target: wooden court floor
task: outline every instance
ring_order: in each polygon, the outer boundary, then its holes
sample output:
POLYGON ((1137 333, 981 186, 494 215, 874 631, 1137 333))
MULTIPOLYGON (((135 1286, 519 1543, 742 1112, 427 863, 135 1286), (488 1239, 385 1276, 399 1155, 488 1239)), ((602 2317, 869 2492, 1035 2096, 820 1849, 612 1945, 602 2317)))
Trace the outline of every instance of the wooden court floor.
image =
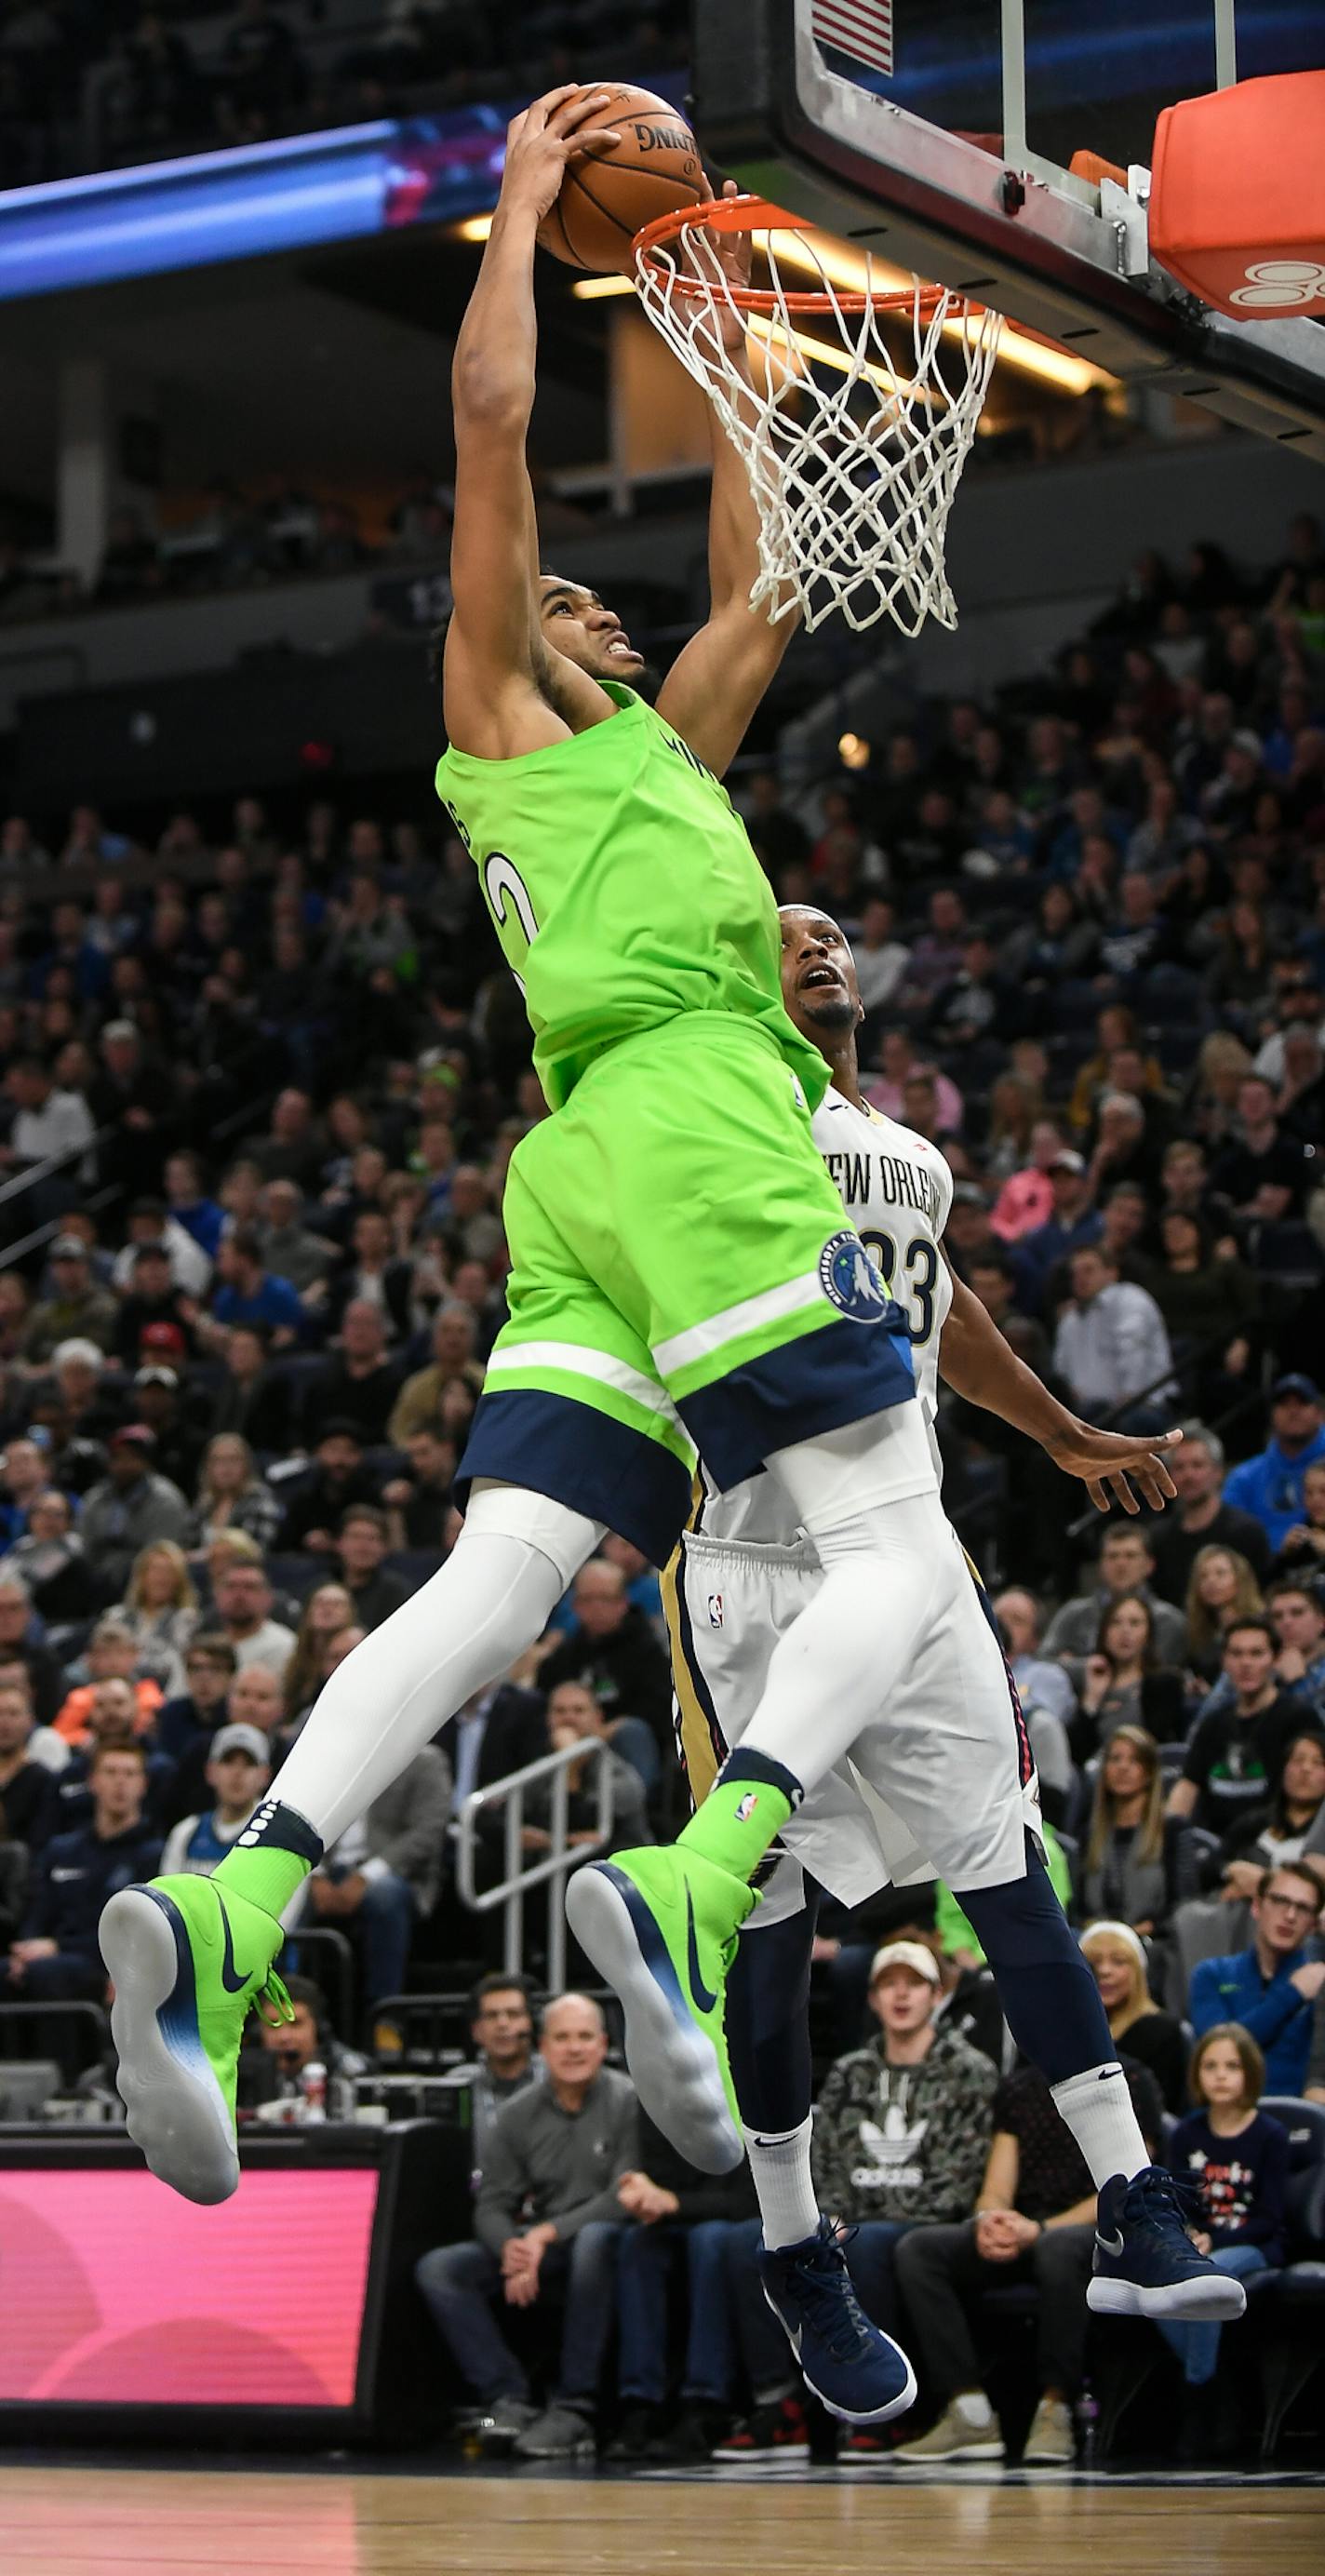
POLYGON ((889 2568, 956 2570, 964 2576, 1197 2576, 1317 2576, 1325 2562, 1325 2486, 914 2482, 895 2475, 863 2480, 596 2480, 591 2477, 431 2477, 269 2472, 238 2461, 224 2469, 180 2472, 54 2465, 0 2470, 0 2568, 17 2576, 325 2576, 396 2576, 399 2570, 443 2576, 644 2576, 675 2569, 689 2576, 881 2576, 889 2568))

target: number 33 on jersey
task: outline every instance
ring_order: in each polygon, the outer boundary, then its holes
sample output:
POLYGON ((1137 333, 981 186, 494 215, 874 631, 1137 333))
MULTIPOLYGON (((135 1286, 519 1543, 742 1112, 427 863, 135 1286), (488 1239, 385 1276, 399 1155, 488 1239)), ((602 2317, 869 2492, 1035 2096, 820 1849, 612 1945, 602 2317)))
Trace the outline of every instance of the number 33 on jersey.
POLYGON ((912 1341, 918 1394, 931 1422, 937 1410, 938 1344, 952 1298, 952 1282, 938 1248, 952 1204, 953 1174, 937 1146, 877 1112, 860 1112, 831 1087, 813 1118, 813 1134, 846 1211, 888 1289, 905 1314, 912 1341))

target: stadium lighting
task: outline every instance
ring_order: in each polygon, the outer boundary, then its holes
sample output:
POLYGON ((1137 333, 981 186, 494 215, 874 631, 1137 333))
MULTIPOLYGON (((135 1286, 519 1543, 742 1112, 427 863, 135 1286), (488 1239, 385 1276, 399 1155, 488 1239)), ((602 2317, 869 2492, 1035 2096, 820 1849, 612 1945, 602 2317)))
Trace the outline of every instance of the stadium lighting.
MULTIPOLYGON (((825 235, 814 233, 808 237, 781 229, 770 236, 778 261, 809 275, 825 274, 833 285, 849 291, 864 291, 871 276, 875 288, 904 290, 911 286, 911 276, 876 258, 872 260, 825 235)), ((1094 385, 1107 385, 1113 380, 1100 368, 1005 323, 999 343, 998 360, 1070 394, 1081 394, 1094 385)), ((961 322, 944 325, 947 331, 961 332, 961 322)))

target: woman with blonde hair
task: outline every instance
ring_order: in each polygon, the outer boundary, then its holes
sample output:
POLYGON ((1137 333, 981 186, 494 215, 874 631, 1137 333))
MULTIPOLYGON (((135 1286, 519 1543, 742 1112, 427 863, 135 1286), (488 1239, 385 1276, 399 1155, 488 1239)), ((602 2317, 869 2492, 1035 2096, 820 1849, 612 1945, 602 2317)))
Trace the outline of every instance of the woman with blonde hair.
POLYGON ((1147 1958, 1140 1935, 1126 1922, 1104 1919, 1087 1926, 1078 1944, 1094 1975, 1118 2056, 1142 2064, 1153 2074, 1168 2112, 1178 2115, 1186 2104, 1187 2046, 1180 2021, 1157 2006, 1150 1991, 1147 1958))
POLYGON ((177 1696, 184 1688, 182 1658, 198 1623, 198 1599, 183 1549, 170 1540, 157 1540, 141 1549, 133 1564, 128 1587, 116 1614, 135 1639, 141 1669, 160 1681, 168 1697, 177 1696))
POLYGON ((286 1719, 290 1721, 306 1713, 326 1677, 325 1653, 331 1638, 355 1620, 354 1602, 345 1586, 333 1580, 317 1585, 306 1602, 296 1636, 296 1643, 285 1673, 283 1691, 286 1719))
POLYGON ((1142 1726, 1124 1722, 1109 1734, 1100 1760, 1082 1859, 1081 1908, 1087 1918, 1106 1916, 1126 1921, 1139 1934, 1155 1934, 1164 1926, 1176 1905, 1197 1894, 1198 1876, 1189 1830, 1182 1819, 1164 1817, 1165 1790, 1156 1739, 1142 1726))
POLYGON ((1214 1684, 1221 1672, 1224 1639, 1230 1627, 1247 1618, 1264 1616, 1264 1598, 1250 1563, 1240 1553, 1218 1544, 1201 1547, 1193 1561, 1184 1605, 1187 1624, 1188 1659, 1193 1671, 1209 1684, 1214 1684))
POLYGON ((1204 1039, 1199 1053, 1184 1125, 1194 1123, 1201 1139, 1211 1144, 1222 1143, 1231 1136, 1236 1119, 1239 1084, 1252 1067, 1252 1056, 1239 1039, 1227 1030, 1215 1030, 1204 1039))
POLYGON ((191 1553, 202 1556, 216 1535, 223 1530, 238 1531, 252 1538, 264 1552, 274 1545, 282 1517, 280 1504, 257 1470, 255 1455, 247 1440, 235 1432, 223 1432, 211 1438, 204 1455, 188 1533, 191 1553))

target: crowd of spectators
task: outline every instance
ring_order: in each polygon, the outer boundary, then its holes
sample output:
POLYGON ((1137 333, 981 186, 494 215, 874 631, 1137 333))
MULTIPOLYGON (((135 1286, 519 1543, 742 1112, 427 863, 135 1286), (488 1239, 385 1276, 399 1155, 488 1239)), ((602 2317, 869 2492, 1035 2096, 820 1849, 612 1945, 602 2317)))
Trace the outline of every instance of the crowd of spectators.
MULTIPOLYGON (((1202 2059, 1206 2125, 1257 2118, 1255 2093, 1325 2095, 1317 1924, 1325 1865, 1325 1409, 1318 1386, 1325 1202, 1319 1167, 1325 1015, 1325 558, 1313 523, 1295 523, 1279 565, 1255 579, 1200 548, 1179 579, 1148 559, 1094 635, 988 703, 925 707, 870 762, 790 800, 766 771, 737 790, 778 896, 833 909, 857 943, 868 1096, 939 1143, 957 1175, 949 1254, 1014 1347, 1084 1411, 1144 1427, 1185 1419, 1171 1513, 1082 1532, 1048 1464, 960 1400, 940 1413, 949 1506, 988 1572, 1040 1762, 1052 1859, 1152 2125, 1187 2112, 1187 2034, 1241 2033, 1202 2059)), ((16 814, 0 825, 0 1162, 0 1891, 6 2000, 99 1999, 95 1922, 106 1893, 156 1866, 213 1867, 258 1800, 331 1670, 445 1555, 457 1528, 452 1481, 503 1309, 502 1179, 514 1144, 543 1113, 518 996, 493 943, 468 857, 424 804, 394 823, 319 801, 295 822, 244 796, 221 828, 185 811, 147 840, 80 806, 62 830, 16 814)), ((603 2434, 637 2457, 669 2443, 795 2457, 806 2422, 752 2291, 752 2211, 676 2172, 603 2059, 596 2007, 563 1998, 542 2035, 548 2097, 572 2123, 595 2103, 594 2191, 543 2157, 559 2123, 525 2103, 507 2133, 497 2006, 479 2014, 484 2114, 503 2137, 472 2244, 424 2274, 424 2295, 500 2435, 570 2456, 603 2434), (488 2305, 536 2306, 543 2281, 588 2299, 592 2332, 565 2327, 551 2430, 488 2305), (621 2306, 623 2423, 593 2419, 609 2264, 621 2306), (692 2326, 676 2423, 658 2323, 674 2270, 689 2280, 692 2326)), ((820 2181, 855 2226, 860 2297, 915 2324, 941 2445, 991 2455, 1003 2440, 962 2339, 962 2300, 1001 2263, 1040 2291, 1036 2445, 1062 2459, 1080 2386, 1079 2280, 1088 2198, 1025 2071, 1014 2070, 974 1936, 946 1891, 907 1892, 823 1925, 815 1969, 820 2061, 820 2181)), ((656 1577, 624 1542, 609 1539, 532 1655, 457 1716, 316 1872, 290 1934, 343 1933, 355 1959, 356 2011, 334 2034, 314 2000, 285 2054, 378 2044, 383 2002, 484 1960, 484 1934, 455 1891, 452 1828, 460 1801, 554 1744, 572 1751, 571 1834, 595 1840, 594 1759, 612 1763, 618 1841, 671 1830, 677 1793, 656 1577)), ((551 1817, 530 1802, 525 1850, 545 1850, 551 1817)), ((1213 2367, 1206 2347, 1182 2356, 1194 2390, 1213 2367)))
MULTIPOLYGON (((306 0, 77 0, 5 0, 0 13, 0 185, 9 186, 186 151, 262 141, 383 116, 418 114, 542 90, 569 79, 620 75, 620 13, 601 0, 549 0, 504 18, 470 0, 306 0)), ((687 13, 677 0, 654 0, 631 25, 630 64, 638 80, 685 61, 687 13)))

